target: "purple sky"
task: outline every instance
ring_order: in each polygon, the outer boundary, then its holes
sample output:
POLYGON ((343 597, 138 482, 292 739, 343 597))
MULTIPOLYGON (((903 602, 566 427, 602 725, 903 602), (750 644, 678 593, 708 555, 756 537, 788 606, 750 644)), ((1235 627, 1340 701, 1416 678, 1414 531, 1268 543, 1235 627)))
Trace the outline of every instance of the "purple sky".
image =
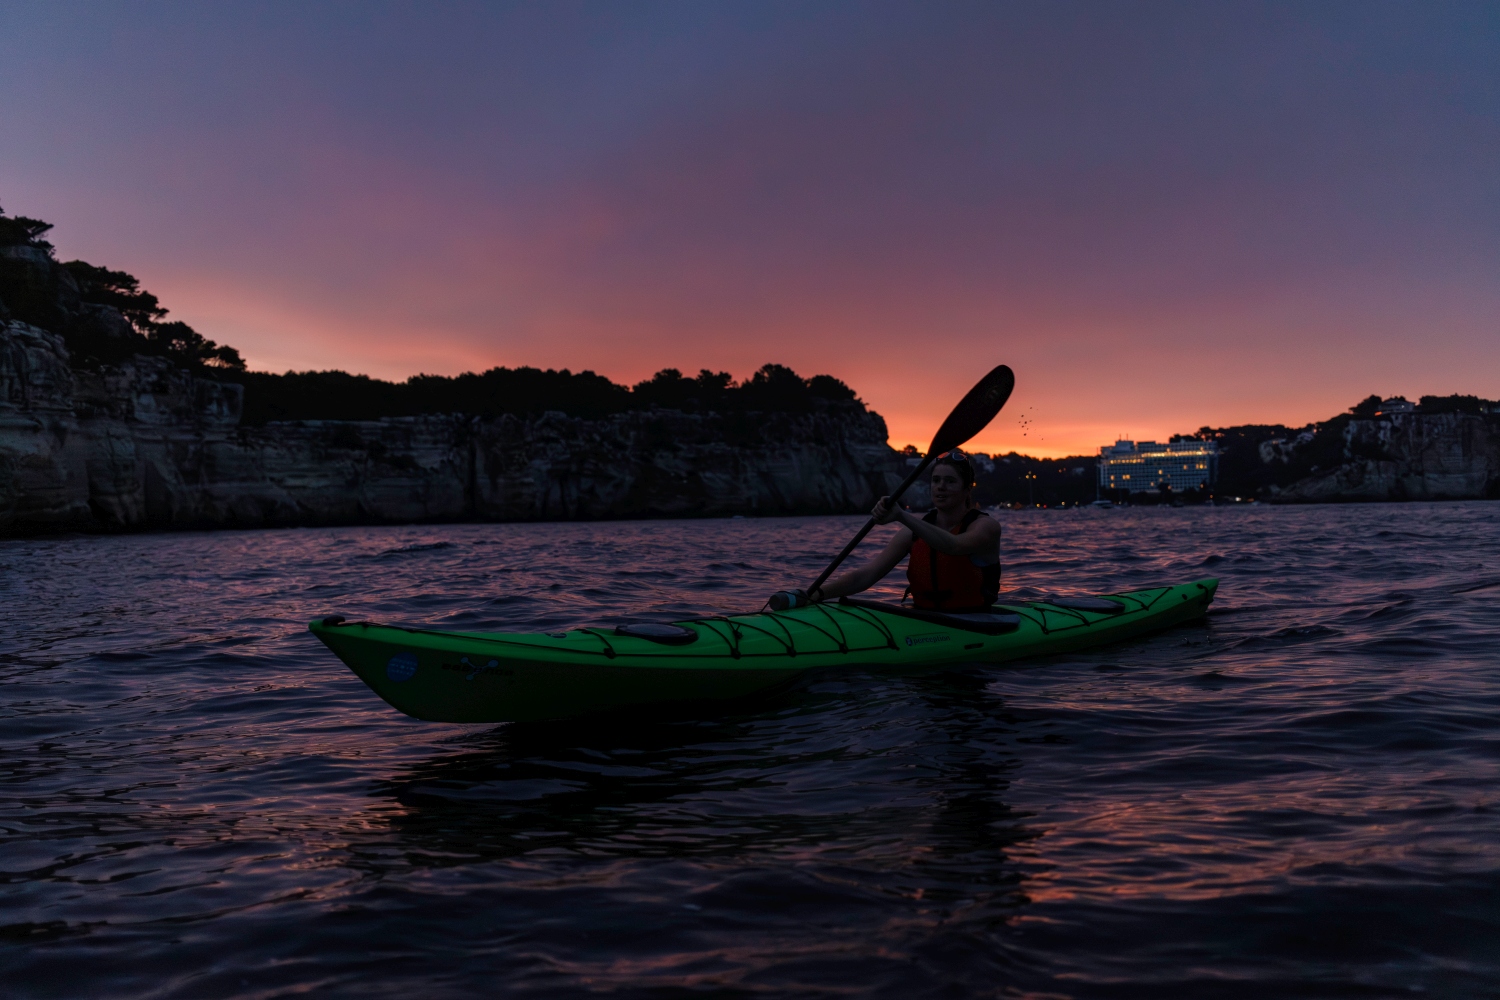
POLYGON ((1019 386, 1007 411, 976 445, 1044 454, 1091 451, 1121 431, 1144 439, 1221 423, 1323 419, 1370 393, 1500 393, 1500 6, 1493 4, 768 3, 364 4, 10 4, 0 9, 0 206, 54 222, 59 254, 130 271, 203 334, 239 347, 255 368, 340 368, 392 378, 508 365, 589 368, 628 383, 664 367, 728 369, 741 378, 768 360, 844 378, 890 420, 893 444, 921 444, 973 379, 999 361, 1015 368, 1019 386))

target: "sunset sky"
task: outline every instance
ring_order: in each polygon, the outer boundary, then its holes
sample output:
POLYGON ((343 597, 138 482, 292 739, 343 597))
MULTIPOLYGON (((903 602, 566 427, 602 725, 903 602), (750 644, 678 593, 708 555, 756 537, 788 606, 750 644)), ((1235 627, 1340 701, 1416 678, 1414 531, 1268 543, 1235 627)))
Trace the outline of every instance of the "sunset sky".
POLYGON ((1371 393, 1500 395, 1500 5, 1492 3, 861 3, 194 4, 10 3, 0 8, 0 207, 53 222, 58 253, 133 272, 180 318, 267 370, 337 368, 389 378, 519 365, 593 370, 628 384, 667 366, 748 374, 768 360, 845 379, 890 423, 893 445, 920 444, 979 374, 1003 361, 1017 372, 1015 397, 975 447, 1049 455, 1090 452, 1121 433, 1148 440, 1212 424, 1321 420, 1371 393))

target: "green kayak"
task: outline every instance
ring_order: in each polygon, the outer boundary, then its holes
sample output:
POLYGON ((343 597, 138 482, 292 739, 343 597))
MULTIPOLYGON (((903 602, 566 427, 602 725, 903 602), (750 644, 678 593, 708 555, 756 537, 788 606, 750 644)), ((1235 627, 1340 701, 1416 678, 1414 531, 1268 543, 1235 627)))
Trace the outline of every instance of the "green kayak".
POLYGON ((910 671, 966 662, 999 662, 1095 647, 1202 617, 1214 596, 1218 580, 1204 579, 1182 585, 1091 597, 1060 597, 1045 601, 999 604, 987 615, 946 615, 851 598, 778 612, 700 618, 670 623, 640 623, 548 633, 469 633, 400 628, 330 616, 311 622, 310 630, 386 702, 410 716, 429 721, 482 722, 546 720, 639 705, 733 699, 765 691, 812 671, 841 665, 910 671))

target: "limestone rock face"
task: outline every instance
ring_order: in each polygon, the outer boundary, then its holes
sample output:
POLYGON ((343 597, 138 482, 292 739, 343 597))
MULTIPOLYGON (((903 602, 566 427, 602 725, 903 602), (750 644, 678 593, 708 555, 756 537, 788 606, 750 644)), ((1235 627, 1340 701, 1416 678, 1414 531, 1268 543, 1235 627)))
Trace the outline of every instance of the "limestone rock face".
POLYGON ((1281 490, 1273 490, 1273 499, 1280 502, 1423 500, 1500 498, 1500 422, 1492 415, 1455 413, 1433 414, 1404 413, 1373 420, 1351 420, 1345 430, 1345 462, 1336 468, 1307 478, 1281 490))
POLYGON ((552 412, 536 419, 429 416, 362 421, 305 421, 241 427, 243 387, 195 377, 163 359, 143 356, 99 371, 73 371, 61 338, 39 327, 0 322, 0 535, 52 530, 238 527, 450 520, 524 520, 864 511, 901 481, 904 459, 887 445, 883 419, 854 405, 811 413, 729 414, 634 411, 591 422, 552 412))
POLYGON ((852 409, 841 413, 691 414, 674 411, 628 412, 601 421, 584 421, 553 413, 528 422, 511 417, 473 423, 474 494, 477 510, 486 517, 559 519, 659 515, 827 513, 865 510, 900 481, 903 466, 899 454, 886 445, 886 428, 881 417, 852 409))
POLYGON ((46 527, 63 527, 86 522, 89 517, 86 462, 87 450, 80 438, 79 425, 73 409, 73 379, 61 338, 38 328, 19 323, 0 325, 0 531, 14 523, 46 527))

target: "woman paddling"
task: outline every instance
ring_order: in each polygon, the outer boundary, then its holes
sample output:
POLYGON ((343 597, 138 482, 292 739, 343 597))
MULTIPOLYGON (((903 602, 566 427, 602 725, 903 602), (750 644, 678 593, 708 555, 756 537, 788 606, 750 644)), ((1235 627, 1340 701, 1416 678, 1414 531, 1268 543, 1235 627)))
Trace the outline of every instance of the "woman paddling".
POLYGON ((904 557, 910 556, 907 572, 915 607, 958 614, 986 611, 998 598, 1001 571, 999 555, 1000 525, 973 504, 974 469, 968 458, 956 449, 942 454, 934 463, 930 477, 933 510, 920 518, 883 496, 871 514, 880 525, 897 521, 903 525, 881 553, 866 564, 831 580, 811 593, 814 601, 844 596, 864 591, 885 577, 904 557))

